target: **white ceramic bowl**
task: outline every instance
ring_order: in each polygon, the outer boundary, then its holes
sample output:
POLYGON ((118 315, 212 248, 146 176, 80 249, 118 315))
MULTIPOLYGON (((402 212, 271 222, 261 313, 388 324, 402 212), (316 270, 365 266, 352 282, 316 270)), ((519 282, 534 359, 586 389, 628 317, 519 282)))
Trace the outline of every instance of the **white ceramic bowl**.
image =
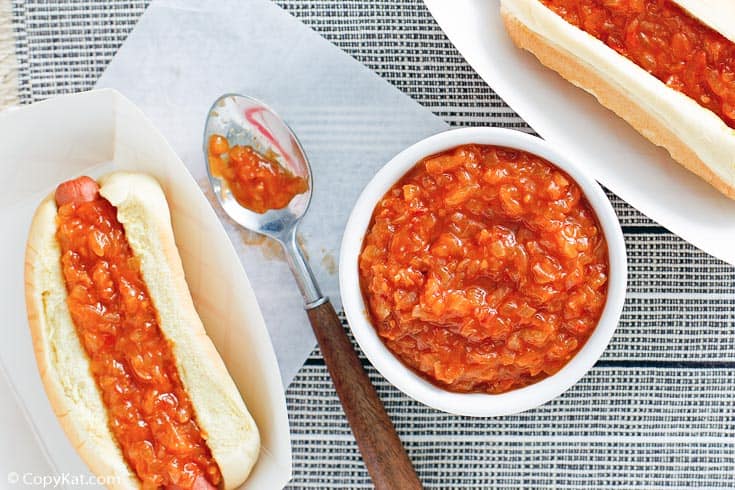
POLYGON ((620 225, 608 198, 591 176, 582 168, 583 162, 574 162, 561 155, 542 139, 516 131, 496 128, 464 128, 444 132, 422 140, 398 154, 379 171, 363 190, 349 218, 342 241, 339 269, 340 288, 344 309, 354 336, 367 357, 384 377, 407 395, 431 407, 454 414, 473 416, 501 416, 520 412, 539 406, 558 396, 582 378, 601 356, 616 329, 624 302, 627 278, 626 250, 620 225), (610 268, 606 303, 597 327, 582 349, 557 373, 535 384, 501 394, 455 393, 444 390, 427 381, 402 364, 384 345, 370 321, 360 288, 358 269, 358 260, 363 240, 375 206, 388 190, 409 170, 423 158, 462 145, 471 143, 502 146, 521 150, 540 156, 559 167, 572 177, 580 186, 597 215, 607 241, 610 268))

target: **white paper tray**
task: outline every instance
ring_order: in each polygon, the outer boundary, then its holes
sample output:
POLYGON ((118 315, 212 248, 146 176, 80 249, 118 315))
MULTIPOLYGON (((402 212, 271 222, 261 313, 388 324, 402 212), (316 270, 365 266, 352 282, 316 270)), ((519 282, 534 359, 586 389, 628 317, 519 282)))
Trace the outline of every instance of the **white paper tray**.
MULTIPOLYGON (((0 363, 31 425, 43 452, 56 472, 74 475, 89 474, 87 468, 69 443, 52 412, 38 375, 25 313, 23 267, 25 243, 32 215, 39 202, 61 181, 82 174, 97 176, 115 169, 147 172, 158 179, 165 191, 171 210, 174 233, 195 304, 208 333, 222 356, 260 429, 262 448, 259 459, 243 489, 281 489, 291 477, 291 454, 289 428, 283 388, 273 348, 252 289, 229 240, 214 212, 186 168, 162 136, 137 107, 113 90, 101 90, 57 98, 0 114, 0 134, 4 135, 0 149, 0 179, 6 187, 0 198, 0 221, 4 235, 0 243, 0 309, 3 313, 0 363)), ((28 428, 21 426, 2 436, 8 441, 29 439, 28 428)))
POLYGON ((714 256, 735 265, 735 202, 726 198, 671 159, 666 151, 651 144, 619 118, 596 102, 592 96, 568 83, 554 72, 542 66, 533 55, 515 47, 506 32, 499 15, 499 0, 423 0, 439 25, 473 68, 535 131, 561 151, 587 168, 596 179, 631 205, 684 239, 714 256))

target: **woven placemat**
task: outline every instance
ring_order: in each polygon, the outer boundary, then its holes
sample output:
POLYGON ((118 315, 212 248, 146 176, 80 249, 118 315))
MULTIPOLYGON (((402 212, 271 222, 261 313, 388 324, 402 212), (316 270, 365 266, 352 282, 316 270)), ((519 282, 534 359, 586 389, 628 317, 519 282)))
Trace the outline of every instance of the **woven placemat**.
MULTIPOLYGON (((609 193, 622 224, 629 257, 629 292, 620 326, 604 357, 586 377, 561 397, 540 408, 520 415, 495 419, 476 419, 452 416, 426 408, 397 391, 368 365, 368 370, 427 488, 735 488, 735 268, 708 256, 664 229, 609 193)), ((473 71, 440 30, 420 0, 282 0, 277 3, 452 125, 492 125, 532 131, 473 71)), ((15 1, 12 8, 20 102, 29 103, 57 94, 90 89, 147 5, 146 1, 99 0, 95 1, 15 1)), ((293 488, 372 488, 321 357, 316 350, 287 391, 294 460, 293 488)))

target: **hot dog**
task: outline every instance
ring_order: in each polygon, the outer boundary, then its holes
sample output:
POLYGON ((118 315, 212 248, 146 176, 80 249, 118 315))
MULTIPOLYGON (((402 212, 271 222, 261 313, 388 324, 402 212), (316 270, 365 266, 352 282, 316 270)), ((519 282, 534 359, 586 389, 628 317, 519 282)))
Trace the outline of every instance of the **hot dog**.
POLYGON ((256 461, 260 445, 259 432, 223 362, 204 329, 193 304, 176 247, 164 192, 154 179, 144 174, 113 173, 96 181, 86 176, 63 183, 38 207, 30 229, 25 261, 26 301, 35 354, 45 390, 67 436, 93 472, 115 489, 160 488, 175 490, 233 489, 246 479, 256 461))
POLYGON ((615 112, 654 144, 665 147, 674 159, 730 198, 735 199, 735 23, 731 22, 735 13, 735 5, 727 0, 694 1, 690 0, 501 0, 501 14, 506 28, 516 45, 531 52, 545 65, 596 97, 600 103, 615 112))

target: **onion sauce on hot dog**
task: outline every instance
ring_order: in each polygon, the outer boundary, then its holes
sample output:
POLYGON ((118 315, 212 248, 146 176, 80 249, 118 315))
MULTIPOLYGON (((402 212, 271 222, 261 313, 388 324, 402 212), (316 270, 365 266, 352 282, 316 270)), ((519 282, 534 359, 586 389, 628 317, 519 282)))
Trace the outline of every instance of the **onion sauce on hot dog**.
POLYGON ((65 431, 95 474, 120 477, 108 485, 113 488, 204 490, 239 486, 248 475, 258 455, 259 439, 256 426, 199 320, 188 293, 174 242, 164 194, 153 178, 140 174, 114 173, 97 181, 85 176, 62 183, 39 208, 32 224, 26 259, 26 296, 36 355, 46 391, 65 431))

